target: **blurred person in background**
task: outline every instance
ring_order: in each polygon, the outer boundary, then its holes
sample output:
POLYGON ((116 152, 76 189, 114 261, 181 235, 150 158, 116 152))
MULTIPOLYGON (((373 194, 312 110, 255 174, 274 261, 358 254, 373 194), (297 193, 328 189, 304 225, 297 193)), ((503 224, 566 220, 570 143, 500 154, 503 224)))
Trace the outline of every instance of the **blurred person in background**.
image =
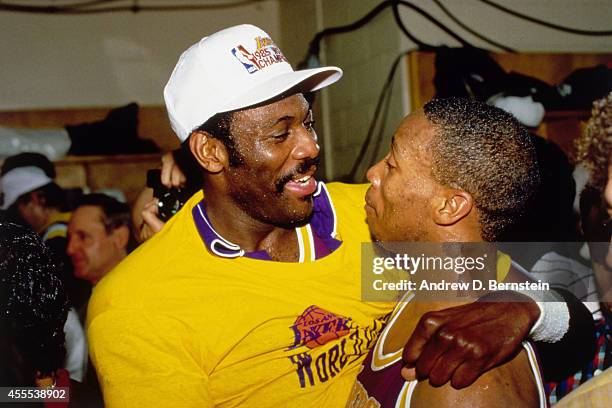
POLYGON ((83 196, 79 201, 73 211, 68 226, 68 242, 67 253, 72 261, 75 277, 89 281, 93 286, 126 257, 128 253, 133 247, 134 242, 132 237, 130 211, 129 206, 107 195, 97 193, 83 196))
POLYGON ((2 166, 0 183, 4 199, 2 207, 5 211, 5 220, 29 226, 39 234, 56 259, 56 263, 60 266, 57 272, 62 280, 72 306, 77 310, 83 307, 90 296, 91 288, 88 282, 74 278, 71 262, 66 254, 67 240, 67 225, 70 217, 68 192, 55 183, 56 172, 53 163, 44 155, 37 153, 24 153, 6 158, 2 166))
POLYGON ((2 165, 0 182, 3 194, 2 208, 6 210, 6 219, 30 228, 39 235, 53 258, 53 262, 57 267, 52 270, 62 282, 69 301, 70 307, 64 328, 67 354, 64 367, 68 370, 71 379, 80 382, 84 380, 87 364, 87 346, 82 325, 79 321, 78 310, 84 307, 91 292, 90 285, 85 281, 77 279, 73 276, 71 263, 66 254, 67 237, 67 222, 70 216, 66 192, 53 181, 56 175, 53 163, 46 156, 36 153, 23 153, 7 158, 2 165))
MULTIPOLYGON (((76 204, 68 225, 68 243, 67 252, 74 268, 74 273, 77 278, 87 280, 93 287, 109 272, 126 257, 128 253, 134 246, 131 230, 130 210, 129 206, 105 194, 96 193, 82 196, 76 204)), ((76 398, 82 403, 89 407, 102 406, 102 397, 97 377, 93 366, 88 361, 87 372, 83 386, 77 389, 76 398)), ((87 308, 83 307, 79 312, 82 323, 86 320, 87 308)))
POLYGON ((35 234, 26 228, 12 223, 0 223, 0 351, 2 359, 0 366, 0 386, 9 387, 37 387, 45 388, 50 386, 69 387, 70 383, 67 371, 62 368, 66 352, 63 327, 66 321, 69 305, 63 286, 55 271, 56 266, 48 249, 43 245, 35 234))
POLYGON ((596 284, 592 294, 599 302, 600 308, 593 313, 596 329, 597 348, 592 360, 589 364, 573 375, 556 383, 547 384, 551 403, 559 402, 558 407, 589 407, 610 406, 612 402, 612 340, 611 320, 612 300, 612 248, 611 241, 612 189, 612 92, 605 97, 594 102, 591 117, 588 121, 581 137, 576 141, 577 153, 577 161, 589 170, 589 180, 580 197, 581 221, 585 239, 589 245, 589 251, 596 284))
MULTIPOLYGON (((612 199, 612 92, 606 97, 594 103, 591 117, 587 123, 583 135, 577 142, 577 157, 590 172, 589 181, 581 197, 582 226, 588 242, 610 242, 611 235, 612 199)), ((605 252, 595 250, 595 248, 591 248, 591 259, 595 272, 599 296, 608 315, 612 307, 612 248, 607 246, 605 252)))

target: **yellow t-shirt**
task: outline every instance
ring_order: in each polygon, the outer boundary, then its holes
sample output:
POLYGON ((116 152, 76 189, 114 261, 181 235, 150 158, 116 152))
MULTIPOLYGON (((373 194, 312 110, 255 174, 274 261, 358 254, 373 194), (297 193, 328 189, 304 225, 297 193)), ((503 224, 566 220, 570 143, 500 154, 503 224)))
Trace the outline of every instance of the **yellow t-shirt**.
POLYGON ((231 259, 211 254, 206 248, 194 224, 192 210, 202 198, 202 193, 196 194, 162 231, 128 257, 96 286, 88 310, 88 333, 91 356, 99 377, 107 407, 162 406, 192 407, 215 406, 333 407, 344 406, 365 356, 374 343, 387 315, 395 305, 388 303, 366 303, 361 301, 360 243, 370 240, 363 209, 365 185, 330 184, 328 188, 337 222, 336 230, 342 245, 330 254, 313 262, 287 263, 252 259, 244 256, 231 259))

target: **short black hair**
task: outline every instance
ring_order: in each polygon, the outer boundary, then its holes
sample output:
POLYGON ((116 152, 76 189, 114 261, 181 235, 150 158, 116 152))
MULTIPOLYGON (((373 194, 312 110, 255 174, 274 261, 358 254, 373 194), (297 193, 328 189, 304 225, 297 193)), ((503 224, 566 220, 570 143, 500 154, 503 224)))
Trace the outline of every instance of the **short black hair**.
POLYGON ((237 151, 235 140, 231 132, 231 129, 234 118, 233 112, 221 112, 213 116, 197 128, 194 130, 205 132, 209 134, 213 137, 221 141, 227 149, 229 157, 229 162, 231 166, 241 166, 244 162, 244 156, 237 151))
POLYGON ((481 234, 484 241, 496 241, 506 229, 515 223, 524 215, 536 192, 540 178, 536 152, 527 130, 511 115, 500 109, 475 100, 452 97, 454 98, 435 99, 427 103, 423 109, 426 117, 436 128, 432 143, 432 176, 441 184, 463 189, 471 194, 475 201, 482 230, 481 234))
MULTIPOLYGON (((58 271, 50 252, 35 233, 29 229, 12 223, 0 223, 0 334, 19 354, 26 371, 32 370, 30 379, 33 385, 36 369, 46 376, 63 366, 65 356, 64 335, 63 329, 68 311, 68 300, 60 279, 57 275, 58 271)), ((19 371, 17 367, 1 367, 3 381, 15 381, 15 376, 8 371, 19 371)))
POLYGON ((85 194, 78 200, 75 209, 84 206, 93 206, 98 207, 102 210, 103 216, 101 220, 105 227, 106 232, 109 233, 122 226, 126 226, 130 229, 131 223, 130 207, 127 204, 123 203, 112 197, 106 194, 100 193, 85 194))

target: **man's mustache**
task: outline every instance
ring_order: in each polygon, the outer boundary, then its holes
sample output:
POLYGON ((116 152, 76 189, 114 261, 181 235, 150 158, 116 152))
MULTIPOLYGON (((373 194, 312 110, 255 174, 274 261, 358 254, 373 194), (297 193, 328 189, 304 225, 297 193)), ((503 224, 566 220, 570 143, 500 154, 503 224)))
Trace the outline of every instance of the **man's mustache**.
POLYGON ((275 184, 276 189, 278 193, 282 192, 285 185, 287 183, 300 174, 306 173, 308 171, 314 166, 314 167, 318 166, 319 162, 319 157, 307 159, 301 163, 295 168, 279 178, 275 184))

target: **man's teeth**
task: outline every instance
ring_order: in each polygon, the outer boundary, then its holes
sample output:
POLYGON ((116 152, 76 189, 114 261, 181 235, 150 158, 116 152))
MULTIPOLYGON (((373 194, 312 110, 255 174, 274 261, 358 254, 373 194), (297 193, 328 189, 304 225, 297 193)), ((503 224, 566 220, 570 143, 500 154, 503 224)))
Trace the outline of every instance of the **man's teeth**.
POLYGON ((310 176, 307 176, 303 177, 299 179, 294 180, 295 182, 304 183, 308 182, 308 180, 312 177, 310 176))

